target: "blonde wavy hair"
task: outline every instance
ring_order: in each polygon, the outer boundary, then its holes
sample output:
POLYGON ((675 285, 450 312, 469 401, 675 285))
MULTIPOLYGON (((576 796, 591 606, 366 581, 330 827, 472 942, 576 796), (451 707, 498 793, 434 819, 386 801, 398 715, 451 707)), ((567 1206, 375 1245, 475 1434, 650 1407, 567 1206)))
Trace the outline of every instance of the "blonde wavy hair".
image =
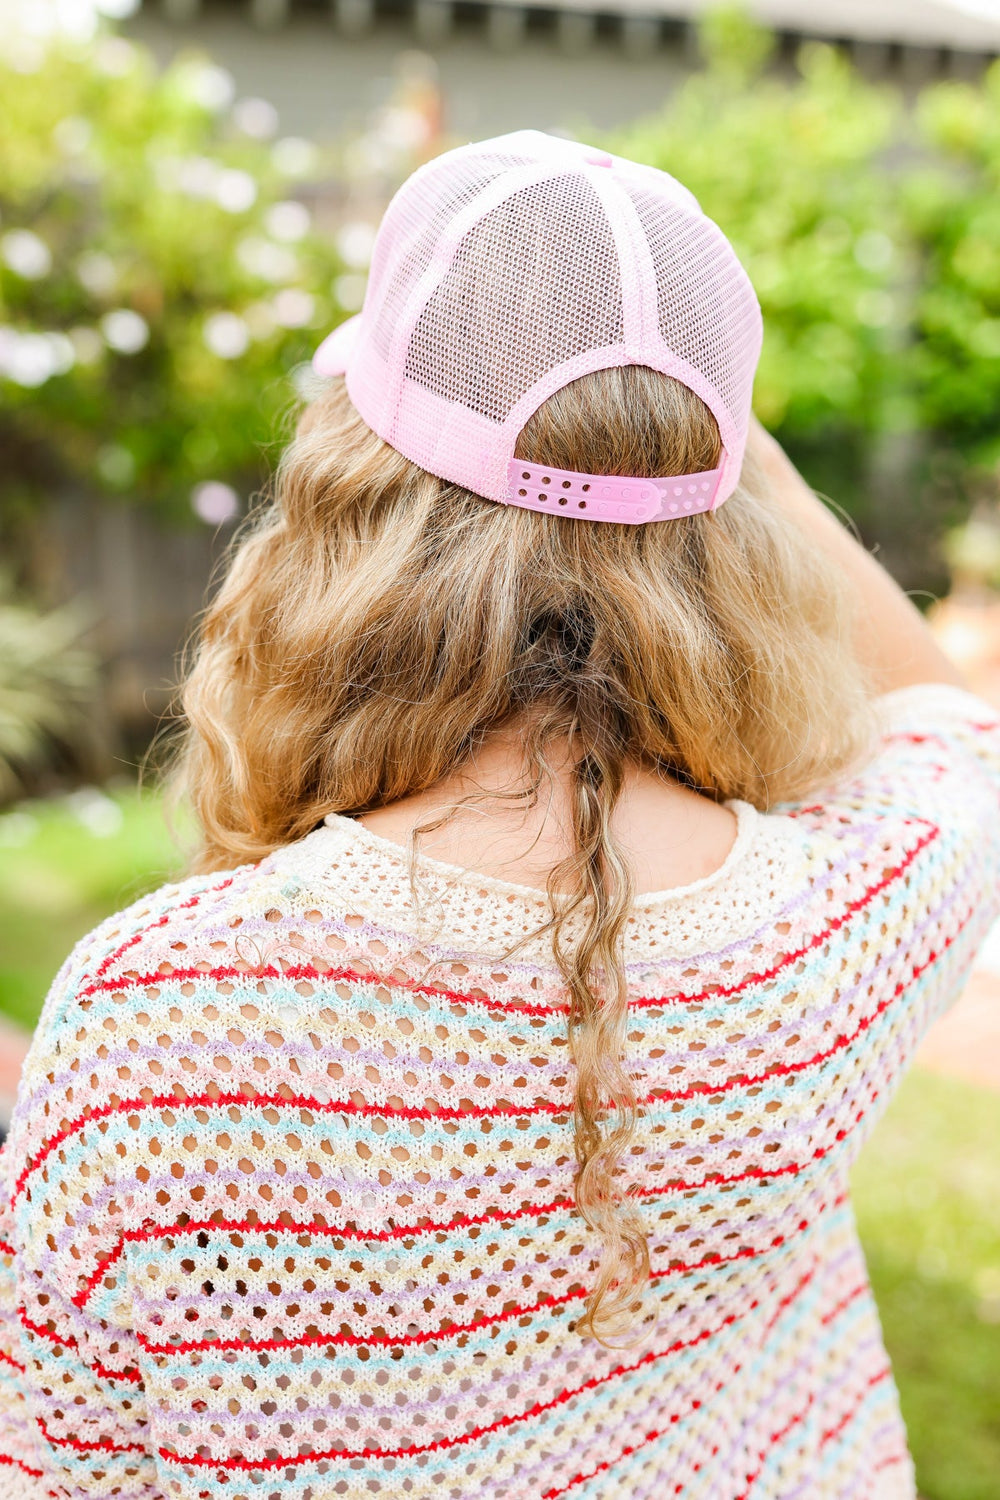
MULTIPOLYGON (((467 764, 488 735, 514 724, 523 729, 528 798, 550 774, 547 753, 557 741, 571 745, 574 850, 549 877, 552 945, 570 996, 568 1031, 575 1072, 576 1204, 602 1242, 602 1258, 579 1327, 606 1342, 633 1324, 648 1274, 647 1234, 619 1170, 636 1130, 639 1106, 625 1056, 627 1003, 621 943, 634 892, 629 861, 612 828, 612 816, 630 763, 653 768, 715 799, 742 798, 761 808, 808 793, 868 750, 872 729, 868 684, 851 648, 846 580, 776 506, 750 456, 734 494, 718 511, 635 528, 545 515, 493 503, 419 469, 363 425, 338 378, 305 408, 277 471, 273 501, 252 512, 234 541, 227 572, 201 623, 200 641, 180 699, 186 725, 171 774, 172 796, 193 806, 203 838, 192 868, 204 872, 256 860, 312 831, 330 811, 355 816, 432 787, 467 764), (567 941, 567 920, 576 912, 578 941, 567 941)), ((636 365, 591 373, 552 395, 525 425, 515 456, 572 470, 644 477, 713 469, 721 452, 717 425, 701 398, 671 378, 636 365)))

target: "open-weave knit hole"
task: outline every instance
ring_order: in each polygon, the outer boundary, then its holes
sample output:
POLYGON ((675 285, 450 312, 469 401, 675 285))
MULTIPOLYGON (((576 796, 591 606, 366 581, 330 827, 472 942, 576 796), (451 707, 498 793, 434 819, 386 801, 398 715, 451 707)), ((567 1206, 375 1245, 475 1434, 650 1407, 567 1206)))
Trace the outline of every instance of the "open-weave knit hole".
POLYGON ((628 1059, 644 1106, 622 1176, 648 1227, 652 1271, 644 1339, 633 1349, 608 1350, 576 1330, 601 1247, 573 1207, 572 1070, 566 1039, 566 992, 538 927, 546 914, 542 894, 423 859, 413 906, 405 852, 341 817, 254 866, 165 887, 106 923, 76 948, 49 994, 4 1154, 0 1495, 196 1500, 359 1500, 367 1496, 605 1500, 672 1495, 778 1500, 914 1494, 902 1423, 846 1195, 848 1169, 930 1020, 958 993, 999 899, 1000 721, 981 701, 950 688, 891 694, 879 756, 855 778, 765 816, 740 803, 738 843, 721 871, 680 891, 638 898, 627 929, 628 1059))

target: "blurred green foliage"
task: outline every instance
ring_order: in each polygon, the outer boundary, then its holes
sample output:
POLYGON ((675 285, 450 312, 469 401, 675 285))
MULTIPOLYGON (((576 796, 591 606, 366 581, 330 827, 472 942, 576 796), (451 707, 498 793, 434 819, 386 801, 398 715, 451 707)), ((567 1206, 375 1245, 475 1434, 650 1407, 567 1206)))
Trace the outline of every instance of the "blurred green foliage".
POLYGON ((613 148, 669 171, 690 187, 732 240, 755 285, 764 313, 765 337, 755 391, 756 412, 800 460, 812 480, 864 522, 873 513, 882 539, 894 530, 904 539, 917 525, 939 537, 983 497, 995 506, 1000 440, 1000 63, 987 68, 980 83, 948 81, 926 85, 909 105, 897 87, 865 78, 841 51, 822 43, 802 45, 794 77, 767 71, 772 38, 734 6, 707 15, 700 34, 705 67, 688 79, 659 112, 614 137, 613 148), (897 489, 885 486, 885 453, 895 452, 897 489))
POLYGON ((198 55, 184 55, 159 76, 147 51, 117 36, 103 35, 88 45, 52 44, 41 54, 11 45, 0 59, 0 442, 8 457, 5 502, 28 502, 63 476, 184 514, 197 482, 225 480, 247 489, 262 478, 261 455, 295 396, 287 375, 310 356, 318 334, 341 319, 331 280, 342 267, 331 236, 316 233, 307 207, 294 196, 301 174, 319 171, 320 153, 304 140, 267 141, 267 104, 252 100, 250 113, 232 109, 230 76, 198 55))
POLYGON ((765 339, 755 393, 755 406, 765 426, 803 431, 845 426, 870 432, 899 417, 892 407, 902 378, 895 349, 901 308, 891 300, 907 253, 902 225, 875 164, 898 128, 900 104, 892 89, 867 84, 836 50, 819 44, 801 49, 797 82, 757 73, 766 58, 745 40, 742 30, 703 34, 708 66, 687 81, 659 115, 632 126, 617 142, 623 153, 666 170, 690 187, 731 239, 752 280, 764 311, 765 339))
MULTIPOLYGON (((201 56, 184 55, 159 76, 146 50, 106 33, 87 46, 53 48, 29 66, 10 48, 0 66, 0 437, 10 457, 3 482, 5 505, 30 504, 63 476, 183 515, 198 483, 220 480, 244 492, 261 481, 317 338, 354 307, 366 253, 345 266, 329 223, 320 232, 302 197, 328 209, 345 198, 344 163, 302 141, 268 140, 263 101, 232 101, 229 77, 201 56)), ((817 483, 880 536, 946 532, 984 495, 994 503, 1000 438, 1000 62, 976 82, 933 83, 908 104, 896 87, 865 78, 836 48, 815 42, 801 47, 793 74, 772 69, 773 38, 735 6, 708 11, 699 30, 703 62, 658 112, 614 136, 612 148, 665 168, 688 184, 733 241, 757 288, 765 315, 765 338, 755 397, 757 411, 817 483), (896 453, 896 487, 884 484, 884 455, 896 453)), ((225 513, 226 495, 215 492, 202 516, 225 513)))
POLYGON ((68 606, 44 614, 29 603, 15 598, 4 575, 0 575, 0 806, 23 788, 22 776, 51 754, 53 746, 72 733, 80 734, 96 680, 97 664, 92 654, 79 644, 85 622, 78 609, 68 606))
POLYGON ((129 784, 106 788, 82 787, 68 794, 30 800, 0 813, 0 1012, 30 1030, 35 1025, 45 995, 61 963, 76 942, 108 916, 181 872, 184 857, 166 829, 161 798, 129 784))
POLYGON ((951 440, 978 469, 995 471, 1000 460, 1000 122, 1000 65, 993 63, 980 86, 953 81, 926 90, 917 102, 916 121, 920 139, 935 152, 931 160, 912 166, 901 183, 900 202, 920 266, 912 313, 914 329, 914 383, 920 394, 920 415, 926 427, 951 440))
POLYGON ((1000 1340, 1000 1094, 959 1080, 915 1071, 906 1080, 863 1151, 852 1180, 855 1211, 897 1384, 922 1500, 996 1500, 1000 1470, 1000 1408, 997 1403, 1000 1340))

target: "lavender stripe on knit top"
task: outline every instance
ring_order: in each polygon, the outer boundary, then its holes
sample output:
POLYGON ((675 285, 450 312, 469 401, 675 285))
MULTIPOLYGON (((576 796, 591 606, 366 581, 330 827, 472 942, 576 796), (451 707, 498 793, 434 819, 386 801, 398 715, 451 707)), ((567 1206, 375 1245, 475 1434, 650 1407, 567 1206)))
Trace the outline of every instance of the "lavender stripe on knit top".
POLYGON ((405 851, 340 816, 254 865, 161 887, 80 942, 48 995, 3 1151, 0 1499, 265 1500, 509 1500, 658 1500, 667 1495, 728 1500, 915 1500, 912 1462, 848 1196, 848 1170, 930 1023, 957 995, 1000 904, 1000 717, 960 688, 924 685, 882 699, 883 739, 869 766, 799 804, 741 813, 738 844, 721 869, 690 887, 639 899, 625 931, 630 1059, 644 1103, 627 1175, 650 1237, 649 1330, 639 1346, 611 1350, 576 1329, 601 1246, 573 1205, 572 1067, 566 1045, 566 990, 539 924, 539 893, 422 858, 414 902, 405 851))

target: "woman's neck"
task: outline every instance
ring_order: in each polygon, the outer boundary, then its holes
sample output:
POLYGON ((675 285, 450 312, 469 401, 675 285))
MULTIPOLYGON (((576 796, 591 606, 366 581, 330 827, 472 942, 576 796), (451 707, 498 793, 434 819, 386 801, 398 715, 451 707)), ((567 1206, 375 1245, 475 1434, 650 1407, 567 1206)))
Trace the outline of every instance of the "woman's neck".
MULTIPOLYGON (((543 779, 533 799, 523 753, 523 732, 508 730, 490 736, 463 767, 430 788, 363 815, 360 821, 375 834, 405 846, 414 830, 435 824, 418 837, 418 849, 426 855, 498 878, 543 889, 550 871, 574 850, 572 760, 568 739, 552 743, 547 752, 551 775, 543 779)), ((687 884, 713 872, 724 860, 735 838, 736 823, 733 811, 666 776, 630 762, 611 820, 612 832, 631 864, 637 893, 687 884)))

